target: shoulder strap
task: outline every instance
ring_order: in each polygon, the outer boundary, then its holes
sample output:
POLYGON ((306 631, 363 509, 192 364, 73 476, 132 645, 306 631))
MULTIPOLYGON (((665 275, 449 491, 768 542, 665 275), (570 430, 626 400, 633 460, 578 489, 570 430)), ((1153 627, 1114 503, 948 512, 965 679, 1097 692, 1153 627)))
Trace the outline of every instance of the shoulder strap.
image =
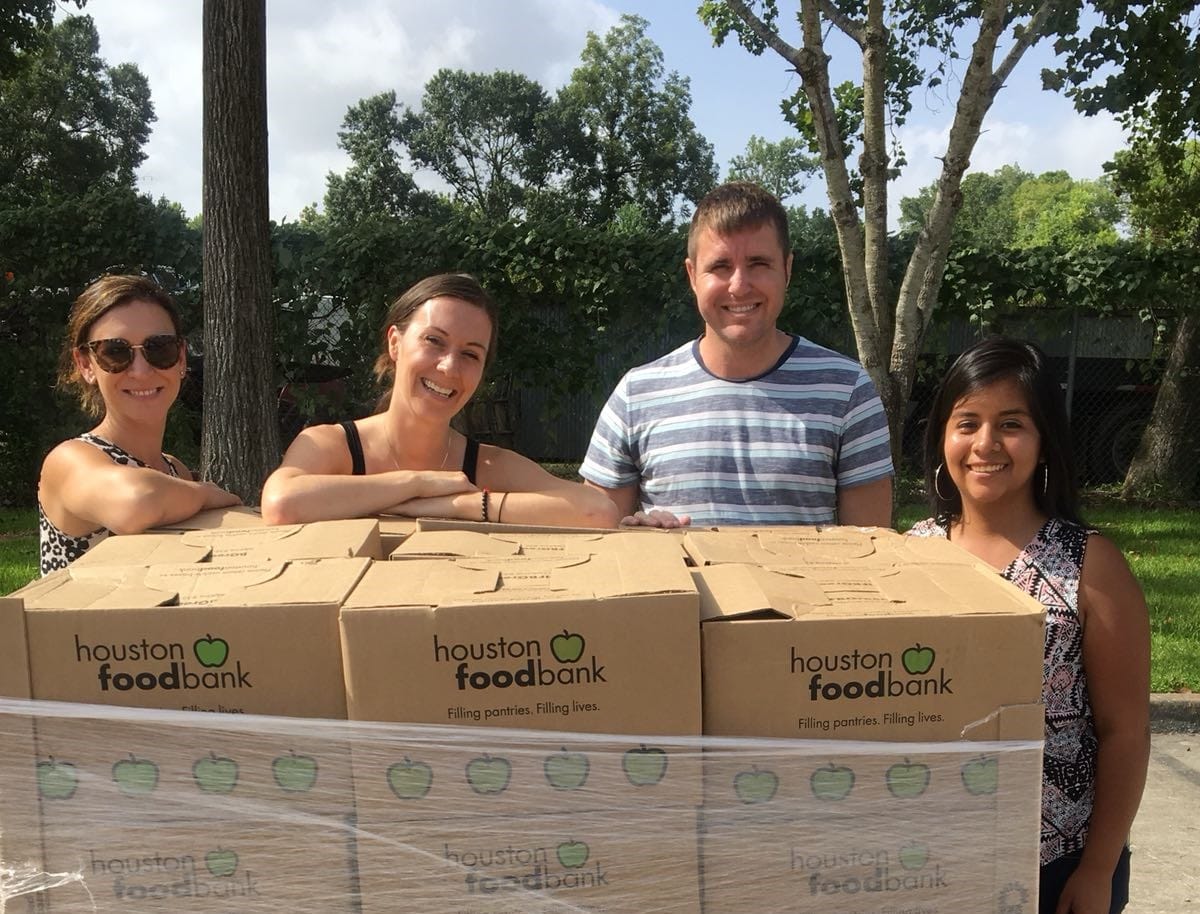
POLYGON ((365 462, 360 435, 353 420, 347 420, 340 423, 346 436, 348 448, 352 459, 352 475, 358 476, 365 475, 365 462))
POLYGON ((479 446, 479 442, 473 438, 467 437, 464 452, 462 470, 472 484, 476 484, 476 474, 479 446))

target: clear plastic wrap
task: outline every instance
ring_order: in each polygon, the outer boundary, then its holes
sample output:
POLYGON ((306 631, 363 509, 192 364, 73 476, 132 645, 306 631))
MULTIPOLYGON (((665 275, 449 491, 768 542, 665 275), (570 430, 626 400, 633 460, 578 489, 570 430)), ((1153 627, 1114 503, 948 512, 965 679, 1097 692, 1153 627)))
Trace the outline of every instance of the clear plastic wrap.
POLYGON ((6 912, 316 912, 506 914, 533 912, 819 912, 833 914, 1033 914, 1036 898, 1041 745, 1034 741, 869 742, 658 737, 409 725, 119 708, 41 701, 0 700, 0 907, 6 912))

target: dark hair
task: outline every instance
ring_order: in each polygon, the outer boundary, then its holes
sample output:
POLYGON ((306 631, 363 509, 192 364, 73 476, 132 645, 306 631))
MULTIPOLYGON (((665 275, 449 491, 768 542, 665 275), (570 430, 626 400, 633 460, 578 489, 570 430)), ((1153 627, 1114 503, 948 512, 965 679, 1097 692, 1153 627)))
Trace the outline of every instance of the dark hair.
POLYGON ((104 314, 117 307, 135 301, 147 301, 158 305, 168 314, 177 336, 182 336, 182 320, 178 307, 170 294, 147 276, 106 274, 89 285, 74 302, 67 323, 65 337, 59 360, 58 387, 75 392, 85 413, 98 417, 104 414, 104 404, 97 387, 87 383, 80 374, 74 357, 75 351, 88 342, 91 328, 104 314))
MULTIPOLYGON (((485 370, 494 361, 498 340, 499 320, 498 305, 473 276, 465 273, 443 273, 424 278, 405 290, 389 307, 381 332, 381 349, 373 369, 377 382, 382 386, 387 386, 394 375, 395 366, 388 349, 388 332, 392 325, 403 331, 407 328, 415 311, 431 299, 443 297, 458 299, 481 308, 490 319, 491 329, 485 361, 485 370)), ((385 410, 390 399, 390 390, 385 390, 377 404, 377 411, 385 410)))
POLYGON ((699 234, 706 229, 724 235, 767 225, 774 227, 785 258, 792 252, 787 215, 779 199, 755 183, 736 181, 718 186, 700 201, 693 216, 688 238, 688 258, 694 257, 699 234))
POLYGON ((958 518, 963 510, 961 496, 949 473, 943 472, 945 428, 954 407, 962 399, 995 382, 1007 379, 1015 381, 1025 394, 1029 411, 1040 437, 1042 464, 1046 476, 1044 486, 1036 470, 1032 485, 1036 505, 1045 515, 1082 523, 1078 506, 1078 490, 1070 438, 1070 429, 1061 387, 1042 350, 1033 343, 993 335, 972 345, 957 358, 941 382, 932 405, 925 434, 925 482, 933 513, 942 522, 958 518))

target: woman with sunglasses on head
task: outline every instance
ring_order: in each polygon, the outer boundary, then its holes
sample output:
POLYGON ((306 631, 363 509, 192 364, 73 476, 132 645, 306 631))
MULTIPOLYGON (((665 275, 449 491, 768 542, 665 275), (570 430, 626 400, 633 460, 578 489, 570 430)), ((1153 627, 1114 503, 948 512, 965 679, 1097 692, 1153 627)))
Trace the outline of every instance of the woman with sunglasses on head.
POLYGON ((143 276, 106 275, 90 285, 77 299, 70 314, 59 370, 59 385, 77 392, 84 411, 101 419, 91 431, 56 446, 43 461, 38 490, 41 574, 65 567, 110 533, 127 534, 187 518, 203 509, 239 505, 241 499, 211 483, 193 481, 193 474, 177 459, 162 452, 168 410, 177 398, 186 369, 186 355, 179 312, 172 298, 153 281, 143 276))
POLYGON ((946 537, 966 549, 1046 607, 1042 700, 1046 709, 1042 798, 1039 914, 1118 914, 1128 902, 1130 868, 1127 838, 1142 795, 1149 757, 1149 627, 1147 606, 1137 581, 1117 546, 1080 521, 1067 415, 1059 382, 1040 349, 1029 343, 993 336, 963 351, 939 386, 926 430, 926 483, 935 516, 916 525, 909 534, 946 537))
POLYGON ((552 476, 534 462, 510 450, 477 442, 450 428, 450 422, 474 394, 490 361, 495 357, 498 315, 495 302, 473 277, 463 274, 441 274, 418 281, 392 304, 385 322, 374 374, 390 390, 375 415, 353 421, 307 428, 296 438, 262 490, 262 512, 268 523, 289 523, 390 514, 412 517, 443 517, 474 521, 596 527, 616 527, 616 507, 602 492, 552 476))

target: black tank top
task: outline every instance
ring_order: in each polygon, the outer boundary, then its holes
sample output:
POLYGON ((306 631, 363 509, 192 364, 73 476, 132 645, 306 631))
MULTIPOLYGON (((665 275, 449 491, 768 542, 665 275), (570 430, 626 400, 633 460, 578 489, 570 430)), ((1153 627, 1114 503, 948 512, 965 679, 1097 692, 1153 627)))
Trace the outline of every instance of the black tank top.
MULTIPOLYGON (((352 475, 365 475, 365 459, 360 436, 353 420, 347 420, 340 423, 344 431, 352 460, 352 475)), ((476 473, 479 445, 477 440, 467 437, 463 461, 461 469, 471 484, 476 484, 476 473)))

